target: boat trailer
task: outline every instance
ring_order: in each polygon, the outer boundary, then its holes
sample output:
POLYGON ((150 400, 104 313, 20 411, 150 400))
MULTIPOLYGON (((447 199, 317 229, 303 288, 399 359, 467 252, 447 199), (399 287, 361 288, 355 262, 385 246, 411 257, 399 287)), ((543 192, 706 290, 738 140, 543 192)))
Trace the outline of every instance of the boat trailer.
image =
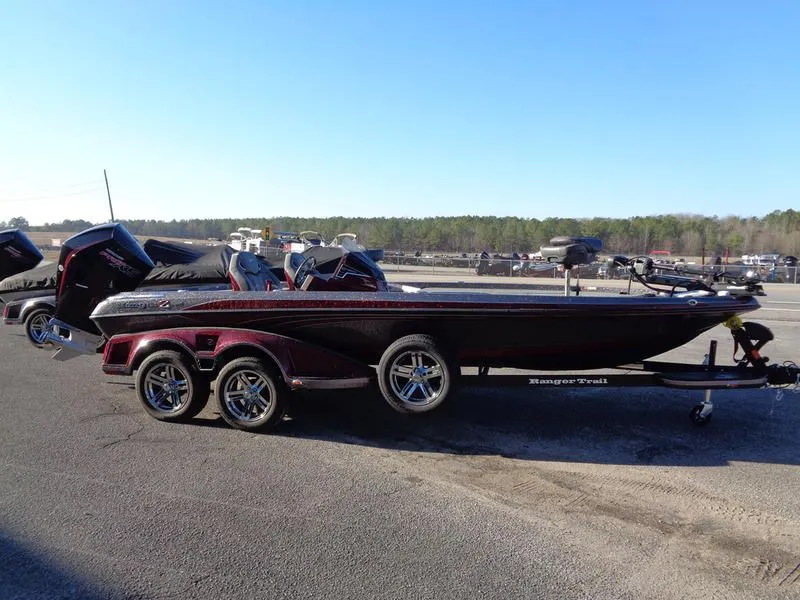
POLYGON ((724 324, 731 332, 734 342, 734 365, 716 365, 717 340, 710 340, 708 351, 701 364, 655 361, 646 361, 614 367, 615 373, 541 373, 517 375, 490 374, 490 367, 479 367, 477 375, 461 375, 463 385, 473 387, 517 387, 521 386, 594 388, 603 387, 662 387, 705 391, 704 400, 692 408, 689 416, 695 426, 703 426, 709 423, 713 413, 712 390, 729 389, 747 389, 769 387, 789 388, 800 394, 800 367, 795 363, 769 364, 769 358, 761 355, 760 350, 775 337, 768 328, 758 323, 744 322, 737 316, 727 320, 724 324), (739 347, 743 354, 737 358, 739 347))

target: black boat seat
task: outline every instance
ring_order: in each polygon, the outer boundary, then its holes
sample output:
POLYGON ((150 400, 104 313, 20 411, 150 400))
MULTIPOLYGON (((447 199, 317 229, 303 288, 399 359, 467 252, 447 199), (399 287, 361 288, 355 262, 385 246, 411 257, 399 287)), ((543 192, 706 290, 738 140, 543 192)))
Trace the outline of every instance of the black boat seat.
POLYGON ((273 283, 273 277, 266 264, 259 260, 257 256, 250 252, 243 251, 236 252, 231 256, 229 268, 229 276, 233 289, 237 291, 258 291, 271 290, 273 283))
POLYGON ((550 239, 550 247, 565 246, 576 244, 585 244, 589 250, 594 253, 598 253, 602 250, 603 244, 599 238, 593 237, 565 236, 558 236, 550 239))
POLYGON ((551 246, 545 246, 541 247, 541 253, 544 260, 551 263, 563 264, 567 269, 577 265, 592 263, 596 258, 596 254, 602 247, 602 241, 597 238, 589 237, 565 237, 555 237, 550 240, 551 246))

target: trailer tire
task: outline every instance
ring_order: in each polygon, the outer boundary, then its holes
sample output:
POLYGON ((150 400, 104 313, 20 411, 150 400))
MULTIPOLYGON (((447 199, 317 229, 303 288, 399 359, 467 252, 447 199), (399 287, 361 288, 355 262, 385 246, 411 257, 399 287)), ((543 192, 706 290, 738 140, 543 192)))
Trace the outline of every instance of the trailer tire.
POLYGON ((44 338, 48 328, 47 324, 52 317, 52 311, 46 308, 41 308, 33 311, 27 316, 24 323, 25 333, 28 340, 32 345, 38 348, 43 348, 49 345, 44 338))
POLYGON ((384 398, 393 409, 400 413, 411 414, 427 413, 439 407, 446 399, 455 387, 457 371, 454 367, 455 363, 433 338, 427 335, 417 334, 400 338, 390 345, 382 355, 378 368, 378 384, 384 398))
POLYGON ((220 414, 225 421, 234 428, 249 431, 265 431, 274 427, 283 420, 287 403, 287 390, 280 377, 261 360, 254 357, 243 357, 231 361, 220 370, 215 386, 215 393, 220 414))
POLYGON ((157 420, 173 422, 185 421, 200 413, 208 401, 210 390, 208 379, 198 371, 189 359, 180 352, 172 350, 156 351, 142 362, 137 371, 135 381, 137 396, 147 413, 157 420))

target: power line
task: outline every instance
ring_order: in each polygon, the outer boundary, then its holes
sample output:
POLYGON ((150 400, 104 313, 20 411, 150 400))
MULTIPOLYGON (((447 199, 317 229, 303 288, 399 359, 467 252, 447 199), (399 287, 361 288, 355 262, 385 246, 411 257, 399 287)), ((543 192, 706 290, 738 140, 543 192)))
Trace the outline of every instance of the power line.
POLYGON ((89 194, 105 189, 101 186, 86 190, 64 194, 60 194, 48 196, 39 196, 8 199, 0 199, 0 203, 11 203, 27 201, 31 201, 55 199, 89 194))
POLYGON ((88 185, 99 185, 103 183, 102 180, 97 179, 93 180, 87 181, 62 185, 46 188, 39 189, 36 191, 45 192, 57 189, 71 188, 80 187, 88 185))
POLYGON ((80 187, 90 185, 99 185, 103 183, 103 181, 99 179, 94 179, 92 180, 63 184, 41 187, 27 186, 33 191, 38 193, 80 187))

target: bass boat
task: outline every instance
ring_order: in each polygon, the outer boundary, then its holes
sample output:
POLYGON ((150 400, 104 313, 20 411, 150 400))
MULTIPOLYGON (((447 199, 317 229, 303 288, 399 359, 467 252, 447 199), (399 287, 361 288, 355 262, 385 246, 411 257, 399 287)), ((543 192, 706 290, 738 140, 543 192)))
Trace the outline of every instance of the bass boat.
MULTIPOLYGON (((439 406, 460 377, 460 367, 477 366, 484 373, 495 367, 546 370, 581 370, 614 367, 643 360, 681 346, 719 324, 760 308, 756 297, 764 293, 756 280, 705 283, 696 278, 656 276, 647 261, 614 258, 649 287, 667 286, 664 292, 638 296, 532 295, 394 290, 378 266, 362 249, 316 247, 313 255, 287 254, 284 266, 286 285, 278 289, 245 252, 233 256, 230 271, 237 283, 231 291, 133 292, 154 266, 138 242, 119 223, 96 227, 68 240, 62 248, 57 279, 57 304, 49 336, 61 349, 55 357, 65 359, 104 345, 103 368, 107 373, 136 376, 138 395, 146 410, 158 419, 177 420, 198 414, 208 397, 208 381, 214 379, 221 415, 232 425, 248 430, 272 426, 283 414, 283 392, 289 389, 363 387, 376 380, 386 400, 399 412, 425 412, 439 406)), ((542 254, 568 271, 594 259, 602 244, 594 238, 556 238, 542 254)), ((743 373, 734 378, 724 377, 726 387, 743 386, 743 373)))
MULTIPOLYGON (((28 237, 17 228, 0 231, 0 282, 19 273, 27 271, 33 268, 43 260, 43 255, 28 237)), ((0 302, 5 300, 0 296, 0 302)))

